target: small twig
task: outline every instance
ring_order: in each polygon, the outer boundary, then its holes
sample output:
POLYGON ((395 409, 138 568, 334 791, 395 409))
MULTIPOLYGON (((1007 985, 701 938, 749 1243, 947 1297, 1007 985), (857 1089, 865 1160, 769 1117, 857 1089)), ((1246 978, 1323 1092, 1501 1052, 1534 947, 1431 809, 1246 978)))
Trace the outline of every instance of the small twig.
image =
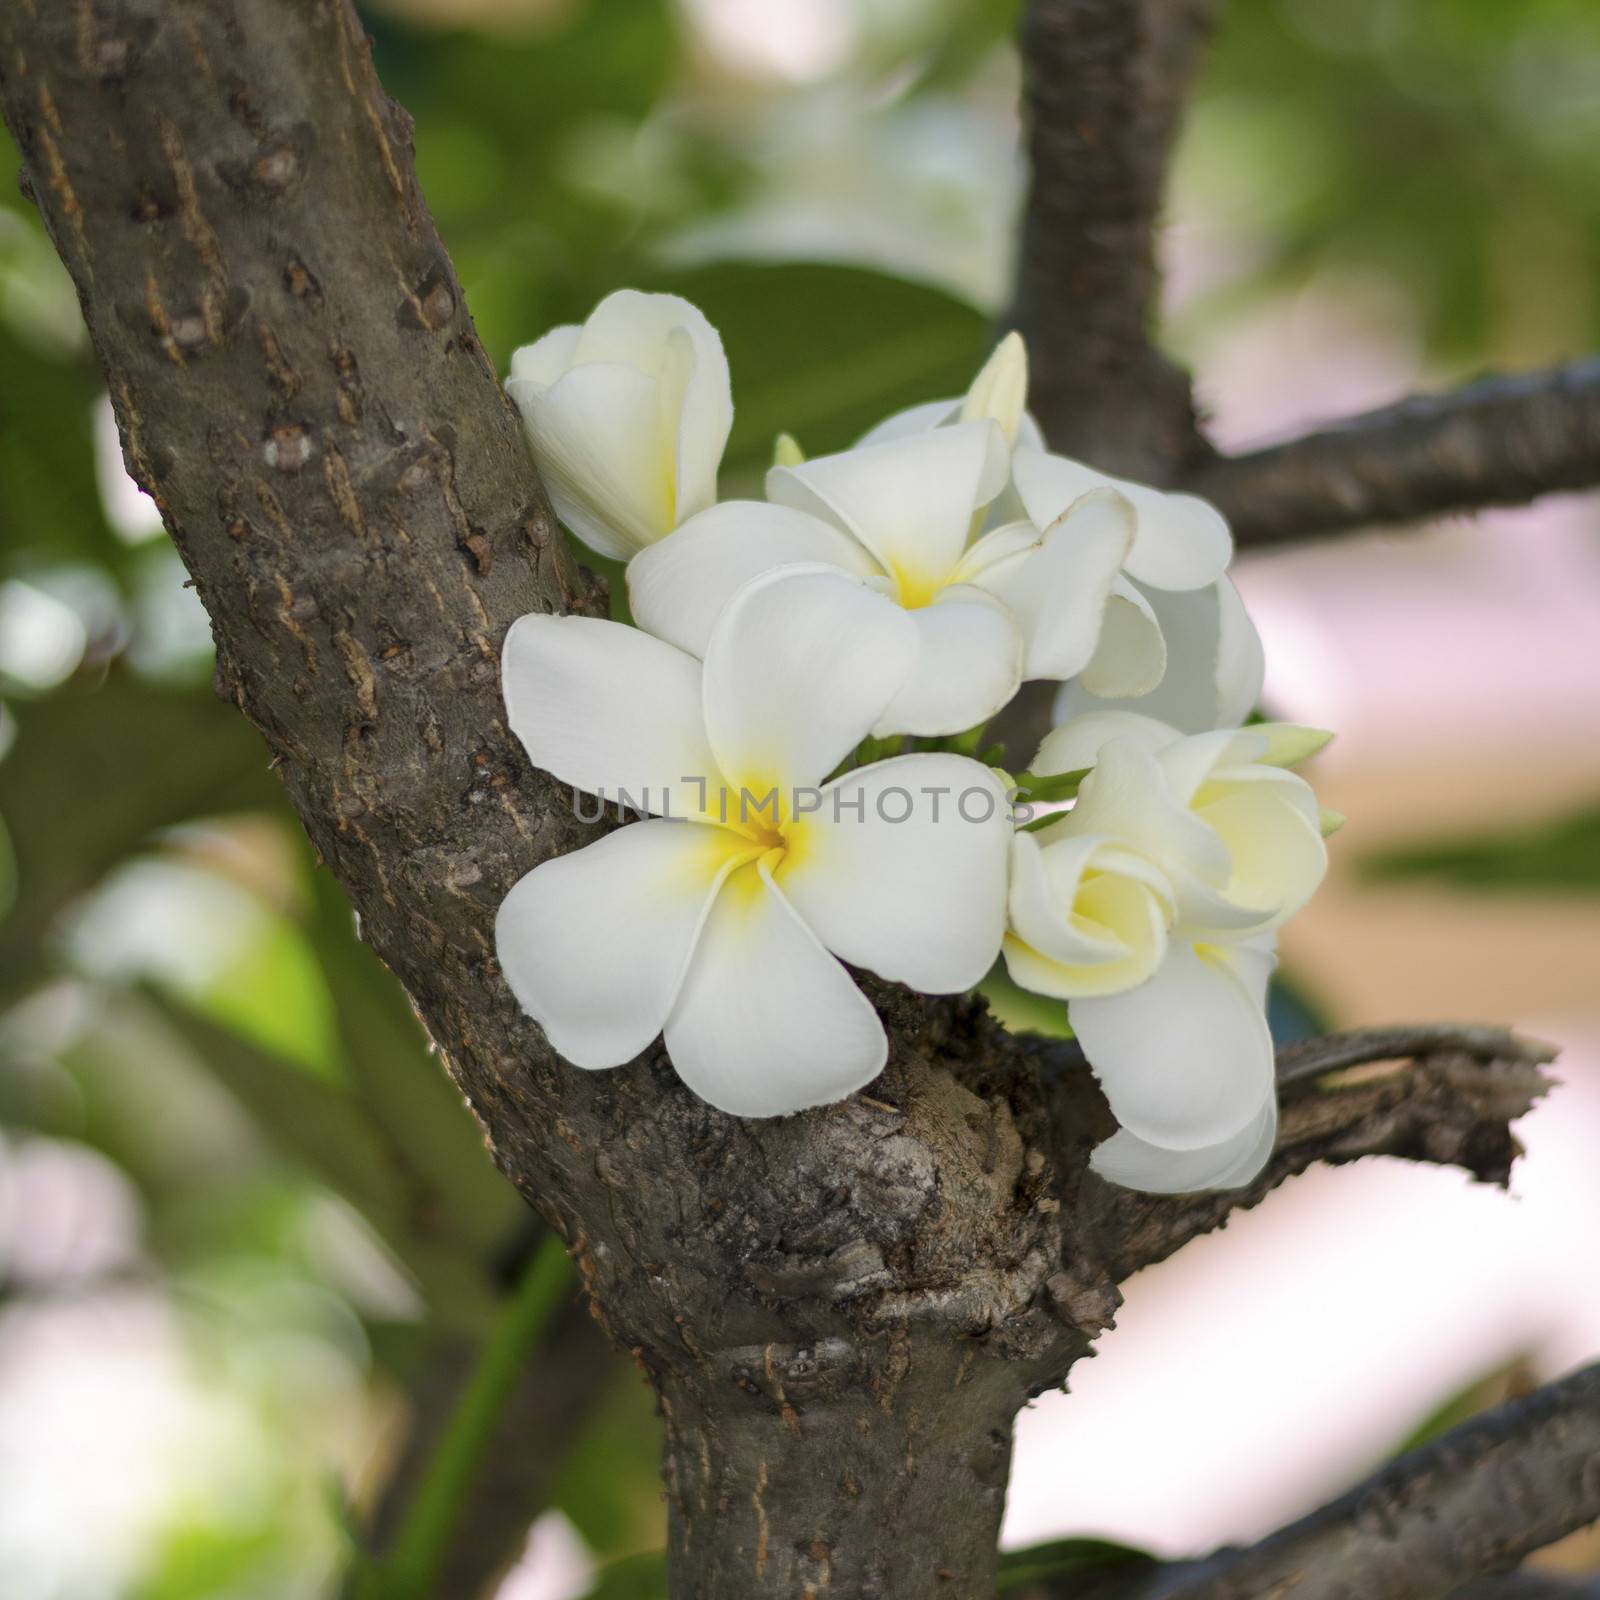
POLYGON ((1372 1155, 1388 1155, 1432 1164, 1461 1166, 1481 1182, 1504 1185, 1521 1148, 1509 1128, 1552 1084, 1542 1067, 1555 1057, 1555 1048, 1492 1027, 1438 1024, 1364 1029, 1309 1040, 1286 1048, 1279 1056, 1280 1124, 1275 1155, 1254 1183, 1242 1190, 1161 1198, 1107 1187, 1104 1224, 1112 1273, 1119 1280, 1168 1256, 1195 1237, 1223 1225, 1234 1212, 1254 1206, 1280 1183, 1318 1163, 1342 1164, 1372 1155), (1368 1064, 1409 1059, 1411 1065, 1387 1073, 1332 1076, 1368 1064))
POLYGON ((1399 1061, 1447 1053, 1465 1055, 1484 1062, 1518 1062, 1537 1066, 1552 1062, 1560 1051, 1557 1046, 1488 1025, 1435 1023, 1382 1026, 1348 1030, 1303 1040, 1278 1050, 1276 1061, 1277 1077, 1281 1088, 1340 1069, 1386 1061, 1399 1061))
MULTIPOLYGON (((1407 1453, 1345 1495, 1248 1549, 1225 1551, 1144 1592, 1144 1600, 1249 1600, 1292 1593, 1296 1600, 1435 1600, 1482 1576, 1514 1568, 1527 1555, 1600 1518, 1600 1364, 1469 1420, 1427 1446, 1407 1453)), ((1498 1587, 1488 1592, 1509 1597, 1519 1591, 1498 1587)))
POLYGON ((1228 515, 1240 545, 1263 545, 1342 530, 1530 501, 1550 492, 1600 486, 1600 358, 1592 358, 1529 375, 1490 378, 1445 394, 1415 397, 1277 446, 1237 456, 1215 456, 1188 473, 1183 486, 1212 500, 1228 515))

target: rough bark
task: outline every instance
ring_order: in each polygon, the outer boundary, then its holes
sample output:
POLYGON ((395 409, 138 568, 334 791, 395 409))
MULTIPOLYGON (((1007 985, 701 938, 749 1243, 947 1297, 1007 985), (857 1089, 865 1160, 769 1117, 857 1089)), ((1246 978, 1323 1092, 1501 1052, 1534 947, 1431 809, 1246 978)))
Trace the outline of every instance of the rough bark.
POLYGON ((1409 1452, 1346 1495, 1248 1549, 1224 1551, 1170 1582, 1145 1590, 1145 1600, 1245 1600, 1292 1591, 1297 1600, 1438 1600, 1480 1575, 1513 1569, 1527 1555, 1600 1518, 1600 1372, 1597 1365, 1466 1422, 1428 1446, 1409 1452))
POLYGON ((14 0, 0 11, 0 87, 31 190, 74 281, 108 380, 131 472, 156 500, 214 622, 220 689, 256 724, 309 835, 360 913, 363 935, 405 984, 505 1172, 569 1243, 599 1319, 653 1378, 666 1416, 673 1596, 712 1600, 828 1581, 838 1593, 987 1598, 1011 1417, 1026 1395, 1060 1380, 1116 1306, 1113 1272, 1084 1162, 1110 1124, 1084 1072, 1046 1084, 1032 1058, 970 1002, 932 1002, 869 983, 891 1039, 889 1068, 867 1096, 774 1124, 717 1114, 680 1087, 658 1045, 614 1073, 573 1071, 515 1006, 493 960, 493 913, 518 875, 592 838, 551 779, 532 771, 503 723, 497 668, 504 628, 527 610, 598 609, 597 589, 562 553, 524 446, 413 178, 407 118, 380 90, 348 0, 14 0))
POLYGON ((1187 374, 1160 355, 1149 337, 1159 298, 1156 235, 1170 148, 1189 86, 1217 10, 1217 0, 1030 0, 1023 17, 1024 110, 1031 178, 1021 237, 1012 320, 1028 339, 1032 370, 1030 403, 1052 447, 1108 470, 1154 482, 1166 482, 1203 446, 1198 436, 1187 374))
POLYGON ((1543 372, 1487 379, 1446 394, 1419 396, 1261 451, 1200 461, 1185 475, 1184 486, 1214 501, 1228 515, 1240 544, 1258 546, 1351 528, 1401 522, 1494 506, 1522 504, 1551 492, 1600 486, 1600 359, 1592 358, 1543 372))

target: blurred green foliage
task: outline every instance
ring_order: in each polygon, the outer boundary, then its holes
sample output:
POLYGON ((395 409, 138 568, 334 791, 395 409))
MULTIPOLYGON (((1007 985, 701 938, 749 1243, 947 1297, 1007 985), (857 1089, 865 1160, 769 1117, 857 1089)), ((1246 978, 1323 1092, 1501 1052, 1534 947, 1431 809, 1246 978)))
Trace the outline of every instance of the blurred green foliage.
MULTIPOLYGON (((190 1462, 120 1542, 61 1524, 58 1576, 34 1583, 35 1600, 91 1591, 74 1546, 100 1546, 102 1590, 149 1600, 332 1593, 350 1541, 342 1517, 362 1528, 424 1378, 445 1350, 487 1338, 508 1304, 503 1263, 529 1226, 392 981, 357 938, 348 910, 314 863, 252 731, 213 697, 176 562, 103 502, 94 452, 102 383, 67 283, 27 206, 8 184, 0 198, 0 581, 80 637, 63 670, 18 671, 18 632, 0 650, 0 1170, 70 1161, 121 1222, 90 1229, 89 1186, 51 1190, 54 1228, 4 1239, 0 1331, 83 1302, 140 1305, 167 1329, 157 1353, 186 1402, 169 1454, 190 1462)), ((623 283, 672 288, 695 299, 724 333, 738 405, 726 486, 752 491, 782 428, 814 453, 839 446, 894 407, 962 388, 984 351, 996 306, 967 303, 959 263, 932 253, 910 217, 995 219, 968 249, 1002 280, 1017 169, 973 169, 962 146, 984 118, 1009 137, 1015 0, 860 7, 854 46, 813 83, 751 76, 666 0, 530 2, 528 28, 499 34, 449 24, 447 0, 365 11, 384 82, 415 119, 419 174, 495 361, 623 283), (736 222, 747 247, 707 252, 707 232, 736 222), (784 242, 803 221, 813 261, 784 242)), ((1436 372, 1553 359, 1592 344, 1600 330, 1590 264, 1600 241, 1600 13, 1590 1, 1233 0, 1179 160, 1177 210, 1226 236, 1228 266, 1176 320, 1175 337, 1334 270, 1380 277, 1414 307, 1426 364, 1436 372)), ((660 1595, 660 1518, 649 1394, 627 1372, 602 1394, 547 1494, 593 1552, 605 1600, 660 1595)), ((1390 858, 1381 867, 1471 885, 1595 886, 1600 816, 1591 811, 1553 830, 1390 858)), ((1006 1567, 1014 1586, 1109 1547, 1079 1541, 1017 1554, 1006 1567)), ((1060 1028, 1059 1008, 1023 1012, 999 976, 991 998, 1018 1027, 1060 1028)), ((21 1593, 17 1551, 0 1546, 0 1590, 21 1593)), ((102 1453, 98 1434, 82 1442, 79 1471, 102 1453)))
POLYGON ((1371 853, 1362 863, 1364 873, 1375 880, 1428 879, 1462 890, 1590 895, 1600 892, 1600 807, 1588 806, 1576 812, 1535 825, 1494 834, 1371 853))

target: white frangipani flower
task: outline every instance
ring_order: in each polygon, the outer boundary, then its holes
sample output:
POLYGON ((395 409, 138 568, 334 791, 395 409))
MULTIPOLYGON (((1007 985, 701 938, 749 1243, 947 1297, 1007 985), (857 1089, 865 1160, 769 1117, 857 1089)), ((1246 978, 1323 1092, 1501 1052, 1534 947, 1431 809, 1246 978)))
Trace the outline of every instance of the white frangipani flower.
POLYGON ((1314 753, 1328 738, 1318 730, 1272 724, 1189 736, 1131 712, 1100 712, 1079 718, 1048 735, 1030 770, 1039 777, 1085 771, 1073 808, 1037 832, 1021 832, 1014 841, 1005 954, 1011 977, 1024 987, 1069 1001, 1069 1018, 1122 1129, 1095 1153, 1095 1169, 1128 1186, 1165 1192, 1247 1183, 1271 1149, 1276 1117, 1272 1045, 1264 1015, 1265 985, 1274 960, 1274 929, 1310 898, 1326 866, 1319 811, 1310 787, 1281 767, 1314 753))
POLYGON ((1106 711, 1086 714, 1054 730, 1042 743, 1031 769, 1039 777, 1088 769, 1073 809, 1060 826, 1065 833, 1106 837, 1152 861, 1171 885, 1179 923, 1192 937, 1231 939, 1277 927, 1307 902, 1325 874, 1327 859, 1318 804, 1309 784, 1283 767, 1315 753, 1332 736, 1317 730, 1276 723, 1190 735, 1134 712, 1106 711))
POLYGON ((514 354, 506 389, 520 410, 541 474, 557 514, 576 536, 602 555, 625 560, 715 502, 718 470, 734 415, 728 367, 719 336, 697 307, 676 296, 621 289, 602 300, 584 324, 559 326, 514 354))
POLYGON ((745 1116, 778 1115, 837 1100, 871 1080, 883 1067, 887 1044, 879 1018, 841 963, 845 960, 929 993, 958 992, 973 986, 996 959, 1004 923, 1005 861, 1011 831, 1003 786, 986 766, 951 754, 907 755, 824 780, 876 723, 916 662, 920 639, 912 617, 860 579, 812 564, 764 574, 740 589, 713 624, 702 663, 667 642, 617 623, 531 614, 512 625, 504 649, 504 685, 510 723, 536 765, 580 789, 615 800, 622 790, 653 815, 533 870, 511 890, 496 920, 497 955, 513 992, 562 1054, 581 1068, 620 1066, 662 1033, 679 1076, 712 1105, 745 1116))
POLYGON ((1136 534, 1112 588, 1094 655, 1057 697, 1056 720, 1110 706, 1139 710, 1190 733, 1240 724, 1259 701, 1264 663, 1259 638, 1225 570, 1232 556, 1232 537, 1219 511, 1195 496, 1163 491, 1106 474, 1048 451, 1037 424, 1025 409, 1027 381, 1026 352, 1019 334, 1003 339, 965 397, 914 406, 881 422, 859 441, 864 445, 902 438, 965 420, 990 417, 1002 427, 1013 453, 1011 485, 995 501, 1005 519, 1025 518, 1041 528, 1050 525, 1084 494, 1111 489, 1125 497, 1135 510, 1136 534))
POLYGON ((728 596, 755 573, 797 561, 821 562, 865 579, 909 614, 918 636, 918 659, 904 686, 875 725, 880 734, 947 735, 985 722, 1009 700, 1024 677, 1064 678, 1082 670, 1094 652, 1108 592, 1134 534, 1130 507, 1115 493, 1083 497, 1042 533, 1026 522, 980 532, 983 511, 1008 482, 1009 456, 1002 430, 993 420, 979 420, 771 469, 767 502, 725 502, 695 518, 629 563, 628 584, 633 615, 641 627, 699 655, 728 596))

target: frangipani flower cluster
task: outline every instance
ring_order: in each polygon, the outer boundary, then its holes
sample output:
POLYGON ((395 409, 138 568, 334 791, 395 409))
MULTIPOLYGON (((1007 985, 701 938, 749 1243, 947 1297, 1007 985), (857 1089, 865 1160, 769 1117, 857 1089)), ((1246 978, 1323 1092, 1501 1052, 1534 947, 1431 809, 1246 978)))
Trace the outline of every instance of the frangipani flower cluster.
POLYGON ((1060 1001, 1122 1127, 1094 1156, 1105 1177, 1163 1192, 1247 1183, 1270 1152, 1277 1120, 1265 996, 1277 929, 1313 892, 1325 868, 1325 815, 1291 766, 1327 737, 1283 724, 1242 727, 1261 691, 1260 642, 1226 573, 1232 541, 1220 514, 1202 501, 1114 479, 1049 452, 1026 406, 1026 353, 1016 335, 1003 340, 966 395, 891 416, 846 451, 808 460, 785 438, 760 500, 717 500, 717 478, 734 411, 721 341, 699 310, 674 296, 618 292, 579 327, 558 328, 515 354, 509 385, 557 511, 575 537, 623 561, 634 624, 530 614, 508 631, 502 667, 509 722, 534 764, 599 804, 618 803, 639 819, 527 874, 504 900, 496 928, 500 965, 517 999, 569 1061, 582 1068, 622 1066, 662 1036, 676 1071, 707 1102, 739 1116, 775 1116, 834 1101, 871 1082, 887 1059, 884 1028, 850 968, 933 995, 971 990, 1002 961, 1015 983, 1060 1001), (1059 682, 1058 723, 1019 780, 978 758, 984 726, 1030 678, 1059 682))

